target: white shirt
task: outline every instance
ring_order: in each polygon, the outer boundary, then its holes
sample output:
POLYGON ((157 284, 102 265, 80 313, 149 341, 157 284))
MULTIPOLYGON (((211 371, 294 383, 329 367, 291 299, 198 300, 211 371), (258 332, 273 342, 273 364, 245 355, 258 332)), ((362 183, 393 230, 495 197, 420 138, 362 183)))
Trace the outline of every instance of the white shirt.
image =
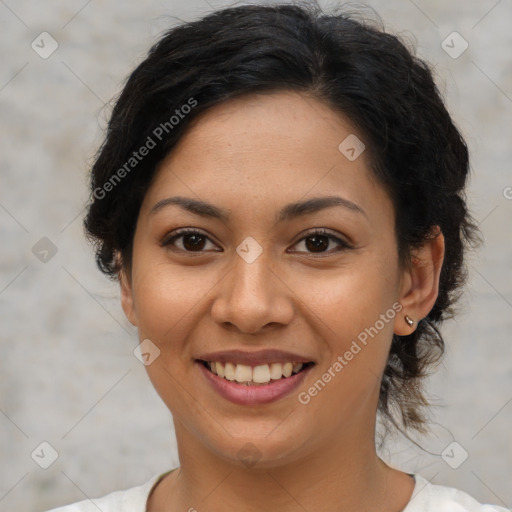
MULTIPOLYGON (((414 474, 415 482, 414 491, 408 504, 402 512, 511 512, 511 510, 495 505, 481 504, 465 492, 454 488, 431 484, 420 475, 414 474)), ((157 475, 145 484, 122 491, 113 492, 99 499, 87 500, 51 510, 47 512, 96 512, 100 511, 105 512, 146 512, 147 501, 152 490, 164 475, 157 475)))

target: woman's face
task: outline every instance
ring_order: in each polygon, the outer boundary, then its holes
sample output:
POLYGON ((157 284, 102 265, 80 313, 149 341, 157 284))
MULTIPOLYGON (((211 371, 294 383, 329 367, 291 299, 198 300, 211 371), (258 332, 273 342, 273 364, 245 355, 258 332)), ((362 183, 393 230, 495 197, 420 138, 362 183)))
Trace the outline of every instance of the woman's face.
POLYGON ((202 457, 217 456, 243 464, 255 460, 268 467, 317 453, 366 438, 372 439, 381 378, 396 322, 403 322, 404 312, 399 313, 404 274, 398 263, 393 206, 386 192, 370 175, 366 153, 355 139, 356 131, 345 119, 314 98, 291 92, 237 98, 212 108, 199 117, 160 166, 142 204, 134 239, 131 276, 122 278, 122 301, 128 317, 138 327, 140 340, 150 340, 147 371, 157 391, 173 414, 180 451, 189 450, 202 457), (248 386, 237 382, 252 378, 260 383, 248 386), (213 361, 215 374, 202 361, 213 361), (176 231, 196 230, 199 234, 183 234, 176 231))

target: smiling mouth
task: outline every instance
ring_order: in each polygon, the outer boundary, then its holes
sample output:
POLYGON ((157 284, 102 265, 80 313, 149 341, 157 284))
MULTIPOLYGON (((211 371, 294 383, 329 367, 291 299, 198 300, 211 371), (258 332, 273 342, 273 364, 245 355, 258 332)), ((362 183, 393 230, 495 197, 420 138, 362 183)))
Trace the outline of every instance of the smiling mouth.
POLYGON ((284 380, 305 370, 314 364, 313 362, 301 363, 293 363, 289 362, 264 364, 252 366, 241 364, 197 360, 212 373, 225 380, 248 386, 265 386, 275 381, 284 380))

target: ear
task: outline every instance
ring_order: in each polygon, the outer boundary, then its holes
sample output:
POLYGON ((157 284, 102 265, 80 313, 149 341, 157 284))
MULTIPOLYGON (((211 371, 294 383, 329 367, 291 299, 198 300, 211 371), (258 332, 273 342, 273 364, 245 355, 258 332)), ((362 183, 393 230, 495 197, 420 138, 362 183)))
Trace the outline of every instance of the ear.
POLYGON ((133 326, 137 326, 137 318, 135 309, 134 304, 132 288, 131 277, 127 273, 124 267, 119 273, 119 277, 121 297, 121 304, 124 312, 127 318, 133 326))
POLYGON ((444 236, 437 225, 432 231, 432 236, 418 249, 412 252, 410 265, 404 271, 399 301, 403 308, 400 315, 396 317, 394 329, 395 334, 403 336, 411 334, 420 320, 428 315, 434 305, 438 295, 440 274, 444 258, 444 236), (406 320, 406 316, 414 322, 410 326, 406 320))

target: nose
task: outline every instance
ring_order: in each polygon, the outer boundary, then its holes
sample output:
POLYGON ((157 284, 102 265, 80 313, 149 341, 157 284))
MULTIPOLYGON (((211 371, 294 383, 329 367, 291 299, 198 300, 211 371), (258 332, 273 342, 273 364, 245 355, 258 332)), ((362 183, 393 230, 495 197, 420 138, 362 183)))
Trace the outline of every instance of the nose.
POLYGON ((248 263, 238 256, 232 268, 219 284, 218 293, 212 305, 211 314, 216 322, 224 327, 235 327, 243 333, 254 334, 271 325, 276 326, 284 326, 291 322, 294 312, 292 292, 279 276, 275 268, 270 267, 266 258, 262 253, 254 262, 248 263))

